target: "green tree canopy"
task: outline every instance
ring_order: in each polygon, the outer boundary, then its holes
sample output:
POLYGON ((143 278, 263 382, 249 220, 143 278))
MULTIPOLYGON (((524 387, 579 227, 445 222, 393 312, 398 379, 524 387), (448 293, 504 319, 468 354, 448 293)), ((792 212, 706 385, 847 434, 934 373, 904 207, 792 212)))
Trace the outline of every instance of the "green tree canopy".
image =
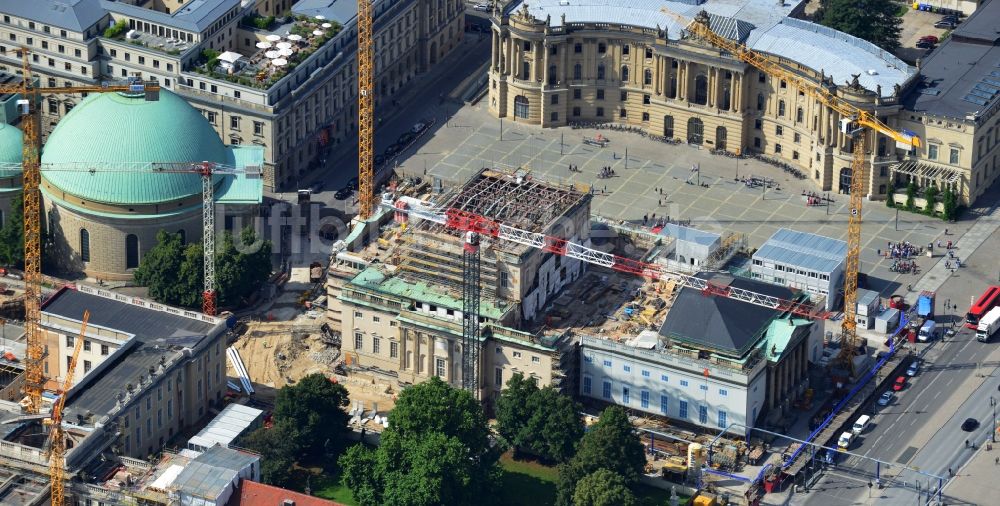
POLYGON ((297 440, 299 439, 299 433, 292 422, 279 421, 270 428, 261 427, 248 435, 245 443, 247 447, 261 454, 261 477, 263 482, 281 487, 288 485, 292 469, 300 450, 297 440))
POLYGON ((508 382, 497 402, 497 430, 514 446, 516 451, 529 453, 547 461, 558 462, 566 462, 574 453, 578 442, 583 435, 583 423, 579 416, 581 407, 569 397, 559 394, 551 385, 539 390, 536 380, 532 377, 526 378, 520 373, 516 373, 508 382))
POLYGON ((566 464, 560 466, 557 487, 557 506, 570 506, 576 489, 576 484, 584 477, 600 469, 605 469, 621 476, 626 484, 630 486, 638 482, 646 463, 643 447, 623 409, 617 406, 612 406, 605 409, 597 423, 584 435, 573 458, 566 464))
POLYGON ((18 266, 23 265, 24 255, 24 242, 23 229, 24 225, 23 216, 23 194, 12 199, 10 211, 3 221, 3 225, 0 229, 0 265, 11 266, 18 266))
POLYGON ((195 280, 182 280, 178 275, 182 270, 182 264, 189 260, 179 234, 164 231, 160 230, 157 234, 157 244, 142 257, 139 267, 134 271, 134 278, 137 283, 148 287, 150 296, 158 301, 169 304, 186 306, 190 307, 196 305, 200 299, 203 288, 201 284, 201 275, 195 280))
POLYGON ((270 275, 272 246, 269 240, 258 240, 256 233, 252 227, 247 227, 242 230, 238 243, 230 232, 224 232, 221 245, 216 252, 216 281, 220 304, 226 306, 232 306, 240 304, 247 298, 251 296, 260 288, 270 275))
POLYGON ((382 433, 380 445, 374 450, 357 445, 349 449, 339 461, 343 469, 343 480, 361 505, 413 506, 489 504, 495 501, 500 473, 498 465, 499 451, 491 442, 485 416, 479 404, 468 392, 454 389, 435 377, 425 382, 408 388, 401 393, 396 405, 389 415, 389 427, 382 433))
POLYGON ((573 496, 573 506, 633 506, 636 502, 635 497, 622 476, 608 469, 600 469, 582 478, 577 484, 573 496))
POLYGON ((888 184, 887 193, 886 205, 891 208, 895 207, 895 187, 891 179, 888 184))
POLYGON ((913 211, 915 206, 915 199, 917 191, 917 184, 911 181, 907 186, 906 193, 906 201, 905 206, 908 211, 913 211))
MULTIPOLYGON (((888 51, 892 51, 898 48, 900 44, 899 39, 901 31, 901 19, 896 16, 898 6, 889 0, 821 0, 821 8, 815 13, 814 18, 824 25, 844 32, 872 43, 888 51)), ((845 83, 835 83, 840 85, 845 83)))
POLYGON ((956 219, 957 211, 957 197, 951 190, 949 186, 945 186, 941 196, 943 209, 943 219, 950 221, 956 219))
POLYGON ((307 376, 294 385, 283 387, 278 392, 273 413, 274 419, 282 423, 289 423, 298 429, 297 444, 304 455, 313 457, 334 454, 343 444, 349 418, 343 407, 349 405, 349 394, 343 385, 332 382, 322 374, 315 373, 307 376))

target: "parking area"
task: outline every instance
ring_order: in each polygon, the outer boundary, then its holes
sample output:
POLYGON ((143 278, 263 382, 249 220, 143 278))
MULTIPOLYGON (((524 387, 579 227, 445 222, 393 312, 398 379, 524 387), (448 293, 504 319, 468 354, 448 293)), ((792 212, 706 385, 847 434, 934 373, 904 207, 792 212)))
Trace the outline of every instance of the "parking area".
MULTIPOLYGON (((733 231, 747 234, 750 248, 759 247, 777 228, 786 227, 846 240, 848 196, 833 194, 819 206, 809 206, 803 192, 817 189, 808 181, 799 180, 775 167, 756 160, 723 157, 693 146, 665 144, 626 132, 564 128, 548 129, 497 119, 481 104, 457 108, 447 121, 439 121, 418 144, 415 152, 406 151, 398 159, 400 172, 413 177, 437 176, 450 185, 462 182, 485 166, 511 171, 522 168, 545 180, 589 186, 594 190, 593 213, 616 221, 627 221, 641 225, 645 216, 652 222, 669 216, 673 220, 690 220, 693 227, 719 232, 733 231), (774 180, 778 188, 749 187, 741 180, 749 176, 774 180), (605 148, 584 144, 583 139, 600 133, 611 141, 605 148), (615 170, 611 178, 598 177, 605 166, 615 170), (577 166, 579 171, 569 171, 570 164, 577 166)), ((920 275, 889 272, 892 261, 877 257, 877 251, 890 243, 906 241, 923 246, 942 237, 946 224, 937 219, 904 212, 898 213, 881 202, 870 202, 864 209, 862 254, 863 268, 870 274, 871 287, 887 294, 916 280, 920 275)), ((918 274, 932 259, 917 258, 918 274)), ((963 225, 947 225, 957 232, 963 225)))
POLYGON ((907 61, 912 62, 928 53, 929 48, 917 48, 916 45, 922 37, 933 36, 942 41, 951 30, 947 28, 936 28, 934 24, 942 20, 944 14, 927 11, 921 11, 908 8, 907 12, 902 18, 900 38, 900 48, 896 51, 898 56, 907 61))

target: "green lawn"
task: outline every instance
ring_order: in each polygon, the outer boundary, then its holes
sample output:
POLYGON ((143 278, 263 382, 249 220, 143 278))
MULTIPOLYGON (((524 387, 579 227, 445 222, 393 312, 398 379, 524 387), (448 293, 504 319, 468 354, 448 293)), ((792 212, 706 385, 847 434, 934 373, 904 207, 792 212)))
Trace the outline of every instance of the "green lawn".
MULTIPOLYGON (((503 456, 500 462, 503 469, 501 497, 501 505, 530 505, 549 506, 554 504, 556 494, 557 468, 526 460, 514 460, 509 453, 503 456)), ((657 506, 669 503, 670 493, 669 491, 643 485, 638 485, 635 489, 638 506, 657 506)), ((686 504, 690 498, 680 495, 680 504, 686 504)))
POLYGON ((330 500, 349 506, 358 506, 349 489, 341 483, 340 468, 333 463, 326 469, 319 467, 296 467, 293 472, 292 480, 288 488, 303 493, 308 485, 311 495, 330 500))

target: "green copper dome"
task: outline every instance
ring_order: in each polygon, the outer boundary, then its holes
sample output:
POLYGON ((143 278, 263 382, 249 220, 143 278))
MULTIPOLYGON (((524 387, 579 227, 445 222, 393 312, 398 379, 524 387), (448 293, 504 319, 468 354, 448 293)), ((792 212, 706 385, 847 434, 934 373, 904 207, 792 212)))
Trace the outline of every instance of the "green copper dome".
MULTIPOLYGON (((59 122, 45 144, 41 158, 42 164, 93 164, 106 170, 123 169, 139 163, 208 161, 227 163, 227 150, 216 132, 200 113, 181 98, 162 88, 157 101, 146 102, 142 96, 129 96, 117 93, 96 93, 87 97, 59 122)), ((146 204, 170 201, 201 193, 200 178, 191 174, 140 172, 120 172, 56 171, 43 169, 43 177, 51 184, 82 199, 111 204, 146 204)))
MULTIPOLYGON (((6 124, 0 123, 0 164, 21 164, 22 159, 23 133, 17 128, 6 124)), ((15 176, 21 172, 20 168, 14 169, 8 167, 0 166, 0 178, 15 176)))

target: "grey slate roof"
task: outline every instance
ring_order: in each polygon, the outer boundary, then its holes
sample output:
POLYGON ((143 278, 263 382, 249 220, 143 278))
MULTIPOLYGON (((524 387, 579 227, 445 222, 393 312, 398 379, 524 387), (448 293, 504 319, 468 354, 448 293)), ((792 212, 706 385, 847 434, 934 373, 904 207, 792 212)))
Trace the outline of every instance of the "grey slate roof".
POLYGON ((32 20, 38 23, 54 26, 77 32, 82 32, 89 28, 106 16, 107 12, 101 6, 101 0, 0 0, 0 12, 13 16, 32 20))
MULTIPOLYGON (((660 335, 681 343, 736 357, 742 356, 759 342, 771 320, 780 315, 778 311, 733 299, 722 297, 706 296, 694 288, 684 287, 678 293, 673 305, 659 331, 660 335)), ((781 298, 792 299, 795 293, 789 288, 744 278, 736 278, 722 273, 698 273, 697 277, 723 284, 781 298)))
POLYGON ((292 12, 297 15, 302 15, 313 17, 320 15, 324 16, 327 20, 336 21, 344 25, 357 16, 357 2, 352 0, 300 0, 292 6, 292 12))
POLYGON ((239 479, 238 473, 255 462, 259 461, 259 457, 220 446, 213 446, 189 462, 173 482, 173 486, 182 493, 205 499, 216 499, 226 487, 231 484, 234 488, 239 479))
POLYGON ((799 267, 821 273, 829 273, 834 271, 839 265, 845 261, 847 250, 846 242, 814 234, 782 228, 776 231, 753 255, 753 260, 767 260, 787 265, 799 267))
POLYGON ((903 103, 911 111, 958 119, 978 116, 997 103, 1000 98, 1000 20, 1000 0, 987 0, 924 60, 921 67, 922 83, 908 94, 903 103))
POLYGON ((166 26, 194 32, 200 32, 208 28, 214 23, 226 12, 239 4, 241 0, 190 0, 184 3, 181 9, 171 14, 111 0, 101 0, 101 6, 106 10, 157 23, 166 26))
POLYGON ((136 343, 119 357, 112 358, 118 361, 96 372, 98 376, 88 381, 84 388, 72 391, 66 406, 67 420, 75 421, 74 417, 78 414, 92 413, 99 418, 107 414, 115 406, 117 393, 123 392, 127 384, 138 385, 139 375, 147 375, 150 367, 157 367, 161 359, 168 361, 181 355, 183 349, 193 347, 222 324, 215 325, 163 312, 148 309, 71 289, 62 289, 44 304, 42 311, 53 315, 80 320, 85 309, 90 311, 90 324, 102 326, 135 335, 136 343))

